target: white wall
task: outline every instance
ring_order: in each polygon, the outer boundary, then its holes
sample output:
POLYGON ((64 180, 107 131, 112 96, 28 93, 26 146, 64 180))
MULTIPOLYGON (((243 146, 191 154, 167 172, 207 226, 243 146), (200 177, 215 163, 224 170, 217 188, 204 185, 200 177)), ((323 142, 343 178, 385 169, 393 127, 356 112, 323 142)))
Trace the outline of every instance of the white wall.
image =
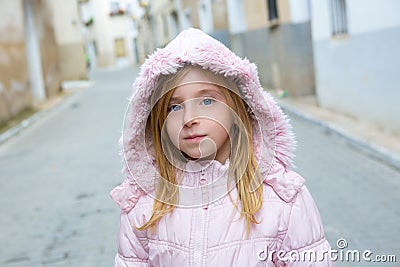
POLYGON ((111 33, 109 11, 109 2, 102 0, 95 0, 92 6, 94 11, 93 10, 94 18, 94 36, 99 54, 103 54, 112 51, 112 43, 109 41, 111 33))
POLYGON ((386 130, 400 133, 400 121, 397 114, 400 114, 398 80, 400 73, 399 63, 400 53, 399 47, 400 39, 400 0, 346 0, 348 36, 344 38, 332 38, 331 27, 330 0, 311 0, 313 48, 317 96, 319 104, 323 107, 347 114, 365 121, 369 121, 386 130))
POLYGON ((400 0, 347 0, 346 2, 347 8, 348 22, 349 34, 358 34, 393 27, 400 26, 400 0))
MULTIPOLYGON (((382 0, 378 1, 374 0, 346 0, 346 6, 348 29, 349 35, 365 33, 384 29, 394 27, 400 26, 400 0, 382 0)), ((330 0, 310 0, 312 13, 311 17, 312 21, 312 26, 313 40, 316 41, 331 38, 331 24, 330 0)), ((290 1, 295 3, 295 0, 290 1)))
POLYGON ((312 35, 313 41, 317 41, 331 38, 330 21, 330 9, 329 0, 311 0, 311 17, 312 35))
POLYGON ((181 31, 190 27, 191 25, 191 23, 187 16, 186 17, 185 11, 182 7, 182 0, 173 0, 173 5, 178 14, 178 23, 179 21, 178 31, 181 31))
POLYGON ((229 27, 229 32, 233 34, 242 33, 240 32, 245 32, 247 28, 244 10, 243 0, 227 0, 226 4, 227 4, 228 17, 229 27))
POLYGON ((213 15, 211 7, 211 1, 209 0, 200 0, 198 4, 199 19, 200 27, 204 32, 211 33, 213 30, 213 15))
POLYGON ((78 15, 78 7, 76 1, 53 0, 48 2, 48 4, 51 5, 51 9, 54 10, 54 14, 59 14, 58 10, 62 10, 62 16, 53 16, 53 25, 55 33, 55 37, 58 44, 80 43, 82 42, 81 23, 80 19, 78 15))
MULTIPOLYGON (((133 39, 137 33, 136 29, 132 25, 132 19, 130 15, 112 16, 109 15, 110 11, 110 2, 113 0, 92 0, 91 11, 86 10, 86 14, 93 14, 94 18, 94 24, 90 27, 89 32, 90 39, 95 40, 97 48, 99 65, 104 66, 108 66, 114 64, 116 59, 115 57, 114 42, 115 38, 124 38, 125 42, 126 60, 133 64, 135 60, 134 52, 133 39)), ((133 13, 132 15, 138 18, 143 15, 143 11, 134 0, 119 0, 121 9, 126 9, 127 4, 131 4, 133 13)))
POLYGON ((309 0, 290 0, 290 6, 291 22, 296 24, 297 23, 302 23, 306 22, 310 20, 310 5, 309 0))

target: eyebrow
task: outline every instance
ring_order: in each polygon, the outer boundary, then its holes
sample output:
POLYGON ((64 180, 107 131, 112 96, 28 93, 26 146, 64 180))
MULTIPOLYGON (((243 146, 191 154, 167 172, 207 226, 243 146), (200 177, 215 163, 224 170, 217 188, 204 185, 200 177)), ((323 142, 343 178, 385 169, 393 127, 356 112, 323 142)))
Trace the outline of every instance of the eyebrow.
MULTIPOLYGON (((196 93, 194 98, 202 96, 208 94, 212 93, 216 93, 218 95, 222 97, 226 97, 225 96, 221 91, 215 89, 205 88, 206 89, 202 89, 197 92, 196 93)), ((171 97, 170 102, 178 102, 182 101, 182 98, 179 96, 173 96, 175 97, 171 97)))

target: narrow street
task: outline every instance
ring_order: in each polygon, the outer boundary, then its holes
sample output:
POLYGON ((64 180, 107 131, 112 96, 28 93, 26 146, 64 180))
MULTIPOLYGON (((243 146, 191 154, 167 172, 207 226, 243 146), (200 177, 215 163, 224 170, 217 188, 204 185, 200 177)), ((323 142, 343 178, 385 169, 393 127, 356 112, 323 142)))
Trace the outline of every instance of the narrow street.
POLYGON ((123 180, 120 174, 122 163, 118 154, 119 147, 118 142, 122 129, 123 117, 131 91, 131 86, 136 74, 136 69, 125 69, 115 72, 103 71, 93 74, 94 86, 68 97, 45 116, 19 135, 0 146, 0 181, 1 207, 0 228, 2 232, 0 242, 0 266, 112 266, 116 250, 116 238, 119 216, 119 210, 109 197, 109 191, 123 180))
POLYGON ((342 251, 356 250, 360 251, 360 262, 337 261, 337 266, 365 266, 369 264, 382 267, 383 263, 376 264, 361 260, 363 251, 368 250, 373 252, 371 259, 378 255, 396 255, 397 263, 387 263, 383 266, 398 266, 400 246, 400 207, 397 203, 400 203, 400 172, 358 150, 347 143, 343 139, 312 124, 292 117, 292 124, 297 137, 298 145, 296 156, 297 171, 306 178, 306 183, 320 211, 326 235, 333 249, 340 251, 335 243, 340 239, 346 239, 347 245, 342 251))
MULTIPOLYGON (((99 71, 92 74, 93 86, 66 98, 32 126, 0 146, 0 227, 1 231, 0 246, 0 266, 8 267, 21 266, 112 266, 116 249, 116 239, 119 209, 109 197, 109 191, 123 180, 120 171, 122 163, 118 153, 118 140, 121 134, 123 118, 137 69, 127 68, 114 71, 99 71)), ((337 249, 336 241, 341 238, 346 239, 349 250, 370 250, 375 254, 397 254, 400 250, 400 172, 358 151, 337 137, 308 122, 292 117, 292 122, 298 141, 296 163, 298 172, 303 175, 321 213, 327 237, 333 249, 337 249)), ((350 263, 337 261, 337 266, 365 266, 366 262, 350 263)), ((386 266, 399 266, 394 262, 386 266)))

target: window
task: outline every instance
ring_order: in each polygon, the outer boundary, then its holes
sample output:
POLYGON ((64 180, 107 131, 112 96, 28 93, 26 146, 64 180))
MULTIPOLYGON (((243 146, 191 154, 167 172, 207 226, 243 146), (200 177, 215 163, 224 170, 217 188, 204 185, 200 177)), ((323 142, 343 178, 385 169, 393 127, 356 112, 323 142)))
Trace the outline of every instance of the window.
POLYGON ((114 40, 114 44, 115 56, 118 57, 125 57, 126 55, 125 42, 124 38, 118 38, 114 40))
POLYGON ((268 6, 268 18, 271 23, 276 23, 278 19, 277 4, 276 0, 267 0, 268 6))
POLYGON ((119 2, 115 1, 111 1, 113 2, 110 2, 110 11, 109 15, 112 16, 124 15, 125 12, 124 11, 121 7, 119 2))
POLYGON ((343 35, 347 34, 347 24, 346 9, 346 5, 345 0, 330 0, 331 4, 331 21, 332 35, 334 36, 343 35))
POLYGON ((118 13, 120 9, 119 2, 110 2, 110 13, 118 13))

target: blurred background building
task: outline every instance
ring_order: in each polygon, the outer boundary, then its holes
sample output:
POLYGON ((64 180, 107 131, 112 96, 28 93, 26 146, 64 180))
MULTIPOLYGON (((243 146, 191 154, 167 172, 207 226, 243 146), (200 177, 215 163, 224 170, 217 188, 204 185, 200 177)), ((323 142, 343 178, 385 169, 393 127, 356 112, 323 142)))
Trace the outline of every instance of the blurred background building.
POLYGON ((59 93, 61 82, 67 80, 87 79, 84 44, 80 28, 80 19, 78 15, 78 2, 74 1, 50 0, 14 0, 12 1, 0 1, 0 54, 0 123, 5 121, 59 93))
POLYGON ((397 80, 400 74, 400 17, 397 11, 400 10, 400 1, 392 0, 375 1, 371 0, 312 0, 312 41, 316 79, 316 93, 319 105, 360 119, 369 121, 388 131, 400 133, 400 86, 397 80))
MULTIPOLYGON (((111 1, 103 0, 80 0, 80 14, 83 25, 82 30, 85 41, 86 49, 88 53, 88 59, 92 68, 101 68, 113 66, 121 66, 133 64, 139 62, 139 52, 137 43, 138 33, 138 27, 137 23, 140 17, 144 16, 144 9, 140 7, 138 1, 130 0, 111 1)), ((152 52, 147 49, 142 54, 152 52)), ((151 30, 147 29, 146 33, 151 30)))
POLYGON ((163 47, 182 30, 191 27, 199 28, 216 38, 242 57, 246 57, 257 64, 262 84, 269 89, 283 88, 291 98, 314 94, 319 105, 375 124, 387 131, 400 133, 400 105, 396 104, 400 97, 400 90, 396 80, 400 73, 398 65, 400 51, 397 46, 400 40, 400 17, 397 13, 400 8, 400 2, 396 0, 169 0, 76 0, 72 1, 50 0, 12 0, 0 2, 0 32, 0 121, 4 121, 25 109, 57 93, 62 81, 85 79, 90 69, 141 64, 157 47, 163 47))

